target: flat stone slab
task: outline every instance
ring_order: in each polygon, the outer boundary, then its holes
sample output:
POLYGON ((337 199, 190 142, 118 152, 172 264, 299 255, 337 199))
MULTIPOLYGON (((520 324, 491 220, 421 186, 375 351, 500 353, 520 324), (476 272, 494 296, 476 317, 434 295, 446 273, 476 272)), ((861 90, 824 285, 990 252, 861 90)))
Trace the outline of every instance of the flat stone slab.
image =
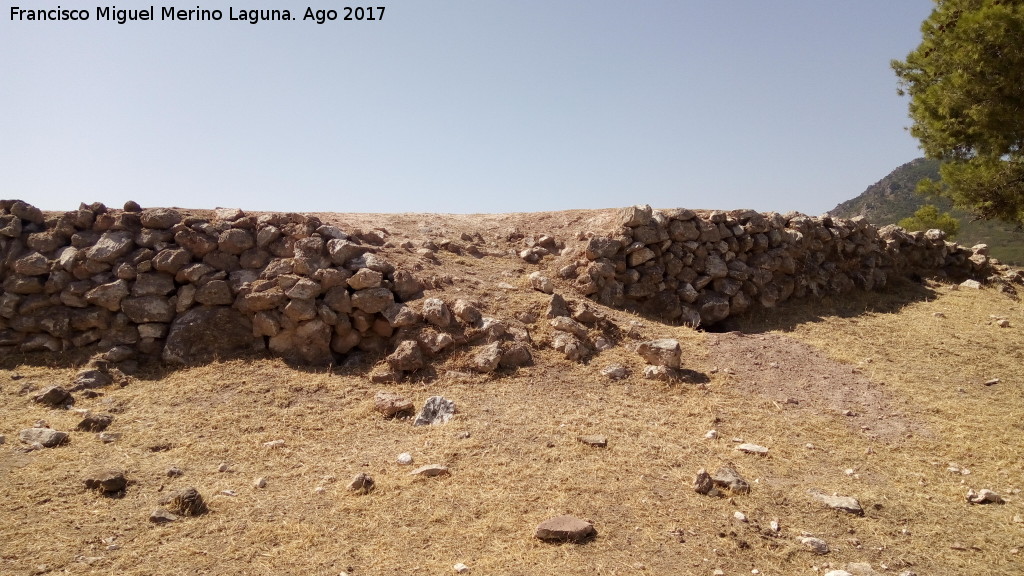
POLYGON ((587 435, 585 436, 581 436, 577 439, 582 443, 594 447, 607 447, 608 440, 607 437, 600 435, 587 435))
POLYGON ((67 433, 47 428, 30 428, 19 431, 19 439, 23 442, 29 444, 37 443, 47 448, 59 446, 67 442, 69 438, 67 433))
POLYGON ((582 543, 596 536, 596 530, 590 522, 568 515, 562 515, 551 518, 540 523, 535 530, 535 538, 547 541, 570 542, 582 543))
POLYGON ((859 502, 856 498, 846 496, 830 495, 818 493, 812 493, 813 497, 830 508, 840 510, 863 517, 864 512, 859 502))
POLYGON ((447 466, 431 464, 419 467, 409 472, 409 475, 428 477, 434 477, 451 474, 447 466))
POLYGON ((744 443, 736 446, 735 450, 742 452, 751 454, 764 455, 768 454, 768 448, 766 447, 750 443, 744 443))

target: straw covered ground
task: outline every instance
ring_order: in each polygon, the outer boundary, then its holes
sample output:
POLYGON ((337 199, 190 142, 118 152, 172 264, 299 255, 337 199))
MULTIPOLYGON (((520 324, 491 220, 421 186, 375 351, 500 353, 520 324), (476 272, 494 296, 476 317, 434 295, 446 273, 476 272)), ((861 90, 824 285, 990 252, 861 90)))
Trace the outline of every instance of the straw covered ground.
POLYGON ((573 364, 545 344, 551 333, 542 314, 549 298, 506 274, 508 263, 496 258, 467 259, 445 256, 444 266, 470 279, 463 295, 504 316, 534 311, 534 365, 484 376, 464 372, 465 351, 442 357, 431 375, 395 384, 372 384, 367 376, 372 363, 329 370, 303 370, 263 356, 179 369, 145 364, 126 387, 105 389, 98 398, 78 398, 71 411, 33 404, 30 393, 51 384, 68 384, 88 355, 7 357, 0 366, 0 533, 0 574, 323 575, 451 574, 459 562, 473 574, 714 574, 812 575, 842 568, 856 574, 1024 574, 1024 464, 1020 440, 1024 425, 1024 313, 1020 302, 992 289, 955 290, 950 285, 896 283, 885 292, 795 303, 730 321, 725 330, 704 333, 601 307, 599 311, 619 328, 615 349, 573 364), (374 410, 374 394, 383 388, 421 404, 430 396, 442 395, 457 403, 457 416, 445 425, 413 427, 410 420, 386 420, 374 410), (643 361, 633 350, 637 342, 656 337, 678 338, 691 383, 642 380, 643 361), (563 513, 593 521, 598 536, 585 544, 548 544, 533 537, 537 523, 563 513), (163 495, 188 486, 196 487, 210 505, 208 514, 160 525, 148 521, 163 495), (752 485, 749 493, 713 497, 695 493, 692 480, 700 467, 713 472, 728 462, 752 485), (67 446, 25 452, 17 433, 39 420, 72 433, 67 446), (107 498, 85 488, 82 478, 96 468, 121 468, 131 483, 122 495, 107 498), (82 410, 111 413, 117 442, 103 444, 95 433, 74 431, 82 410), (863 517, 825 508, 811 493, 855 496, 865 509, 863 517), (964 499, 968 489, 991 489, 1005 498, 1005 504, 971 505, 964 499), (377 487, 366 495, 347 491, 346 485, 359 471, 373 475, 377 487), (446 464, 451 475, 434 478, 410 477, 409 469, 422 464, 446 464), (600 372, 613 362, 631 369, 628 378, 612 382, 600 372), (826 541, 830 552, 818 555, 798 540, 808 535, 826 541), (765 456, 737 452, 740 440, 769 448, 765 456), (606 435, 607 447, 590 447, 577 439, 584 435, 606 435), (403 451, 413 455, 412 467, 395 461, 403 451))

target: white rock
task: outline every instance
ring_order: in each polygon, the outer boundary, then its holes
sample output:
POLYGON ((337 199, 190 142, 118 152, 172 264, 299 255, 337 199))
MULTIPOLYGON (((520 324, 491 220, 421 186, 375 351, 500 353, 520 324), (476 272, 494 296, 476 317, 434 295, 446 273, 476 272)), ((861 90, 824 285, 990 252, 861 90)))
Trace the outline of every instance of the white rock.
POLYGON ((602 370, 601 374, 612 380, 617 380, 625 378, 628 374, 628 371, 626 367, 620 364, 611 364, 602 370))
POLYGON ((277 448, 282 446, 285 444, 285 440, 281 439, 277 439, 279 440, 275 440, 263 443, 263 447, 273 448, 277 448))
POLYGON ((768 448, 758 445, 750 443, 742 443, 734 449, 746 453, 753 454, 764 455, 768 453, 768 448))
POLYGON ((707 431, 704 436, 705 439, 717 439, 719 436, 718 431, 713 429, 708 431, 707 431))
POLYGON ((830 551, 826 542, 821 539, 813 537, 799 537, 798 541, 816 554, 822 555, 826 554, 830 551))
POLYGON ((529 278, 530 284, 532 288, 547 294, 552 294, 554 291, 554 285, 552 280, 538 271, 530 273, 529 278))
POLYGON ((747 522, 748 518, 746 514, 740 511, 735 511, 733 516, 737 520, 741 522, 747 522))
POLYGON ((454 573, 462 574, 467 572, 470 570, 468 566, 462 563, 458 563, 453 566, 454 573))
POLYGON ((254 487, 259 489, 266 488, 267 484, 267 479, 264 477, 259 477, 254 480, 253 485, 254 487))
POLYGON ((970 279, 963 282, 958 286, 963 288, 974 289, 981 289, 982 286, 981 283, 975 280, 970 279))
POLYGON ((823 576, 854 576, 851 573, 844 570, 833 570, 828 572, 823 576))
POLYGON ((397 458, 397 462, 401 465, 409 465, 413 463, 413 456, 409 453, 400 453, 397 458))

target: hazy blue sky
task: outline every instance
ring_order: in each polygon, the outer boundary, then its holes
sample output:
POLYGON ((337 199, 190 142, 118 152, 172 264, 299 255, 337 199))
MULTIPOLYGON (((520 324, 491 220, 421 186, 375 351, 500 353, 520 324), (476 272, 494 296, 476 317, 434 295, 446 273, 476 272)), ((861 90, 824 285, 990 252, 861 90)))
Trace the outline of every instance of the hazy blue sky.
MULTIPOLYGON (((12 22, 10 8, 56 8, 58 2, 4 0, 0 35, 0 197, 20 197, 47 209, 65 210, 96 200, 118 207, 131 198, 146 206, 235 207, 286 211, 429 212, 502 212, 611 207, 645 202, 658 207, 826 211, 919 154, 889 60, 903 57, 920 42, 919 25, 933 7, 931 0, 782 0, 568 1, 548 0, 378 1, 386 7, 382 21, 316 23, 301 20, 306 6, 286 1, 249 1, 237 7, 290 9, 297 21, 249 23, 228 20, 229 1, 198 4, 225 12, 221 22, 160 22, 160 3, 119 1, 117 8, 156 7, 157 21, 121 24, 96 20, 96 4, 66 0, 60 5, 90 10, 89 22, 12 22)), ((344 5, 326 2, 313 9, 344 5)))

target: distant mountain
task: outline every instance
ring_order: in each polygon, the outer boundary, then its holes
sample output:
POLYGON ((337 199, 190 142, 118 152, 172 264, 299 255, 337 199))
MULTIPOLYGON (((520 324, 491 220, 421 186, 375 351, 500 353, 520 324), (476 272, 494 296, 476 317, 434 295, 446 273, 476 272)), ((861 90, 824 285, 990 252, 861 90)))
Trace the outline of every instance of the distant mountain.
POLYGON ((898 223, 901 219, 909 217, 923 204, 933 204, 943 212, 949 212, 960 221, 960 233, 954 240, 961 244, 969 246, 980 243, 989 244, 991 255, 1006 263, 1024 266, 1024 231, 1017 230, 1013 225, 1001 222, 983 221, 972 221, 972 216, 962 211, 953 209, 951 201, 943 197, 923 196, 916 193, 917 182, 925 178, 938 179, 939 161, 919 158, 897 168, 880 181, 868 187, 862 194, 835 207, 830 213, 834 216, 846 218, 862 215, 877 226, 898 223))

